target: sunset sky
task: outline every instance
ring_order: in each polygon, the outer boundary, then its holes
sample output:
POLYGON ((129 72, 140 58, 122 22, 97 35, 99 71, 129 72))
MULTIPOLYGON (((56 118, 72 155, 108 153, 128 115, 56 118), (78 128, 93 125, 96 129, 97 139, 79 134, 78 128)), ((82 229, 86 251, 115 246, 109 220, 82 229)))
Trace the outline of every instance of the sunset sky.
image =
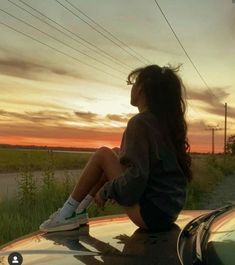
MULTIPOLYGON (((188 137, 192 152, 211 152, 211 131, 205 129, 209 126, 219 125, 220 128, 224 129, 224 102, 228 103, 228 136, 235 133, 235 80, 234 76, 235 62, 235 4, 230 0, 208 0, 204 1, 186 0, 162 0, 157 1, 180 41, 201 75, 200 77, 176 39, 154 0, 105 1, 51 0, 44 1, 30 0, 1 0, 0 11, 0 89, 1 93, 0 120, 0 144, 11 144, 86 147, 97 147, 105 145, 110 147, 119 146, 123 132, 129 119, 139 112, 137 108, 130 105, 130 94, 131 86, 126 85, 127 76, 133 69, 150 64, 165 65, 183 63, 180 73, 187 90, 187 107, 188 137)), ((223 151, 224 130, 215 132, 215 152, 223 151)))

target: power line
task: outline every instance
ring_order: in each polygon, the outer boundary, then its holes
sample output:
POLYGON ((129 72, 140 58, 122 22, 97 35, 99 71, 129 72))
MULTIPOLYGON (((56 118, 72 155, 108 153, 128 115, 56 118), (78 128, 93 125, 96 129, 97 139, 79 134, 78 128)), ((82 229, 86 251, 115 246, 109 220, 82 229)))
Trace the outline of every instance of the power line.
POLYGON ((184 47, 182 43, 178 37, 176 33, 170 23, 165 14, 158 3, 157 0, 154 0, 154 1, 161 13, 165 19, 168 25, 173 33, 179 44, 183 50, 188 59, 191 63, 198 74, 200 78, 208 90, 210 90, 213 96, 214 96, 218 99, 219 98, 215 95, 213 93, 203 77, 202 76, 194 63, 188 53, 184 47))
MULTIPOLYGON (((167 23, 174 35, 184 52, 189 60, 192 64, 201 79, 206 86, 207 87, 208 87, 207 83, 205 81, 202 77, 200 73, 195 65, 187 52, 184 47, 174 30, 167 18, 160 6, 156 0, 154 0, 161 13, 165 19, 167 23)), ((193 105, 188 102, 189 106, 190 105, 194 112, 199 114, 199 112, 194 109, 193 105)))
POLYGON ((123 50, 131 56, 135 58, 140 61, 140 62, 145 64, 147 62, 144 62, 141 60, 136 56, 131 53, 116 42, 111 39, 103 33, 102 32, 98 30, 93 26, 89 23, 83 19, 78 15, 75 13, 70 9, 61 3, 57 0, 55 0, 56 2, 75 16, 81 20, 94 30, 100 34, 105 38, 107 39, 123 50))
POLYGON ((147 59, 140 54, 138 53, 130 47, 125 43, 115 36, 109 31, 102 26, 80 9, 69 1, 67 0, 63 0, 65 1, 73 7, 79 12, 89 19, 90 20, 104 31, 110 35, 119 42, 125 46, 133 52, 138 56, 140 56, 142 58, 148 63, 152 64, 152 62, 147 59))
MULTIPOLYGON (((200 78, 205 85, 206 87, 217 100, 219 100, 217 96, 215 95, 207 84, 203 77, 202 76, 194 63, 180 40, 177 35, 170 23, 160 6, 157 1, 158 0, 154 0, 158 8, 165 19, 167 23, 174 35, 176 39, 186 55, 188 59, 191 63, 198 74, 200 78)), ((194 111, 195 111, 194 107, 190 104, 190 105, 194 111)), ((212 152, 214 152, 213 146, 212 150, 213 148, 212 152)), ((214 130, 212 132, 214 135, 214 130)), ((196 112, 199 114, 197 111, 196 112)), ((211 138, 213 138, 214 136, 211 138)), ((213 143, 212 145, 214 145, 213 143)))
POLYGON ((117 70, 108 64, 105 63, 91 56, 86 54, 87 53, 82 52, 75 48, 62 41, 39 29, 19 18, 13 15, 2 9, 0 9, 0 11, 1 11, 21 22, 34 29, 35 29, 40 32, 53 39, 74 50, 81 54, 82 54, 92 59, 101 63, 102 64, 112 68, 116 71, 121 72, 119 73, 123 73, 125 74, 124 72, 117 70))
POLYGON ((10 0, 7 0, 18 7, 22 9, 31 15, 35 17, 44 23, 54 28, 60 32, 64 34, 83 46, 96 52, 99 51, 99 54, 101 54, 110 60, 111 60, 115 63, 119 62, 117 63, 129 69, 128 70, 132 69, 131 68, 130 66, 111 55, 102 49, 96 46, 92 43, 86 40, 80 36, 76 33, 73 32, 67 28, 63 26, 54 20, 50 18, 35 8, 26 3, 22 0, 17 0, 20 2, 47 19, 51 21, 74 36, 79 39, 95 48, 96 49, 91 49, 91 48, 87 46, 83 43, 72 37, 56 27, 48 23, 42 19, 37 16, 36 16, 24 8, 18 5, 10 0))
POLYGON ((110 76, 112 76, 117 79, 121 80, 123 80, 118 77, 112 74, 108 73, 107 72, 100 69, 94 66, 84 62, 62 51, 58 50, 58 49, 43 42, 23 32, 5 23, 0 21, 0 24, 4 25, 4 26, 9 28, 14 31, 23 35, 39 43, 52 49, 57 52, 73 59, 83 64, 93 68, 97 70, 110 76))

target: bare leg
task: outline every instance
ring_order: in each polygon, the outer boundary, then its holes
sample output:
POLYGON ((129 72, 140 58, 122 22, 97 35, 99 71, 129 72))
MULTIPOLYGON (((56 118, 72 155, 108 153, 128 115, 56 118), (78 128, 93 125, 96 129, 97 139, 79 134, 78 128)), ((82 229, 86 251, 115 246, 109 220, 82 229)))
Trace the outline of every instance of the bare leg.
MULTIPOLYGON (((105 182, 117 177, 125 170, 125 167, 120 164, 118 160, 118 157, 116 153, 110 149, 106 147, 102 147, 96 151, 89 160, 81 174, 77 184, 74 189, 71 195, 76 200, 81 202, 85 196, 89 193, 90 195, 94 194, 102 187, 105 182)), ((147 229, 147 227, 143 220, 139 210, 140 208, 138 203, 130 207, 124 207, 125 210, 130 219, 138 226, 147 229)))
POLYGON ((89 192, 90 195, 94 197, 96 194, 105 183, 106 181, 107 183, 107 178, 104 173, 103 173, 100 180, 96 183, 96 184, 89 192))
POLYGON ((114 151, 106 147, 101 147, 93 154, 87 163, 81 174, 79 179, 71 195, 74 199, 81 202, 91 190, 93 194, 98 191, 101 186, 105 183, 104 178, 106 178, 106 181, 113 179, 114 177, 118 177, 122 172, 124 168, 118 161, 117 156, 114 151))
MULTIPOLYGON (((99 190, 105 183, 106 181, 107 183, 108 178, 105 176, 104 171, 103 173, 100 180, 98 181, 94 187, 90 190, 89 194, 94 197, 99 190)), ((118 156, 119 156, 120 150, 121 149, 117 147, 113 147, 115 148, 112 148, 112 151, 118 156)))

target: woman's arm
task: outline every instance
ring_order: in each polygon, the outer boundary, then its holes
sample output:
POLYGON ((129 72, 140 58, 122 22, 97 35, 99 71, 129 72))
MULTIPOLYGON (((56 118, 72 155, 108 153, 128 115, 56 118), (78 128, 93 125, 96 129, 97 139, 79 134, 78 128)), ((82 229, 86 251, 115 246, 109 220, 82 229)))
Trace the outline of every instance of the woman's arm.
POLYGON ((149 166, 150 162, 149 151, 149 140, 147 134, 147 129, 145 124, 142 120, 138 119, 131 119, 128 123, 123 141, 122 149, 119 155, 119 159, 120 163, 126 167, 125 171, 119 176, 105 183, 100 192, 101 197, 105 200, 109 199, 113 199, 121 205, 126 206, 130 206, 138 202, 144 191, 147 185, 149 174, 149 166))

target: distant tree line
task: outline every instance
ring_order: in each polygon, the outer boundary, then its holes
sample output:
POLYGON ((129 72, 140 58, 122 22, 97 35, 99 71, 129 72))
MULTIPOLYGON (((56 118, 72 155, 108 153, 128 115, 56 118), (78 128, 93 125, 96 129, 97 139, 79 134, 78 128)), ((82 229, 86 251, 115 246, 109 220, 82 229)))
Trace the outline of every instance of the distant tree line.
POLYGON ((81 147, 61 147, 45 146, 27 145, 18 145, 4 144, 0 144, 0 148, 15 149, 27 149, 44 150, 53 150, 70 151, 85 151, 92 152, 97 150, 97 148, 81 147))
POLYGON ((230 136, 229 137, 227 141, 226 150, 226 152, 230 154, 235 155, 235 134, 230 136))

